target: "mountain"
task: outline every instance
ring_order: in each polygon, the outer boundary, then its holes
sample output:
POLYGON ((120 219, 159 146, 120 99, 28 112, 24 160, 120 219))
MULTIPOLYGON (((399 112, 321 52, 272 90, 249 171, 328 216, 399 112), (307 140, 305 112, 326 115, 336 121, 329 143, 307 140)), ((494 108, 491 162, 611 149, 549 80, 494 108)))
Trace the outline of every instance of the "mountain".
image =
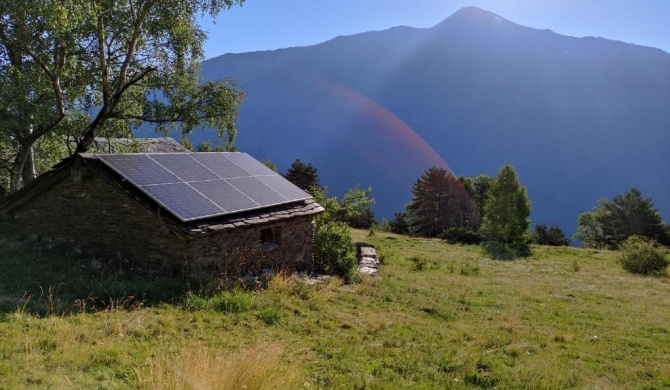
MULTIPOLYGON (((312 163, 332 194, 340 195, 357 183, 373 187, 377 216, 389 218, 411 198, 411 185, 431 165, 448 166, 456 175, 494 174, 506 161, 515 165, 532 201, 532 220, 536 223, 560 224, 568 234, 574 231, 578 214, 590 210, 601 196, 610 198, 635 186, 654 201, 667 221, 670 216, 670 55, 662 50, 594 37, 576 38, 521 26, 490 12, 468 6, 430 29, 403 27, 339 37, 314 46, 238 54, 227 54, 202 63, 203 79, 211 80, 229 76, 236 78, 248 97, 240 112, 237 148, 260 158, 270 158, 284 172, 295 158, 312 163)), ((195 143, 210 135, 195 133, 192 139, 195 143)))

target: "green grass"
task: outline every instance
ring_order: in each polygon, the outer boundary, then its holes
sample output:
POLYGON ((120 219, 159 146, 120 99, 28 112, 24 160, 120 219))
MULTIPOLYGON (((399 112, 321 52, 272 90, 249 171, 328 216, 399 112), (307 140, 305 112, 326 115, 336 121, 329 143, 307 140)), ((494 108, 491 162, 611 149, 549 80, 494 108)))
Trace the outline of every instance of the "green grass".
POLYGON ((122 291, 134 283, 113 273, 87 272, 76 278, 62 266, 72 261, 60 256, 58 266, 47 266, 54 259, 2 242, 0 294, 5 303, 0 318, 0 388, 162 388, 177 385, 156 381, 170 371, 179 371, 175 380, 211 378, 210 386, 238 372, 269 379, 255 386, 249 376, 232 383, 250 383, 250 388, 397 389, 402 388, 597 389, 670 389, 670 278, 629 275, 616 262, 616 253, 560 247, 533 247, 529 257, 508 261, 492 260, 478 247, 445 244, 437 240, 410 238, 378 232, 370 238, 366 231, 353 231, 354 239, 375 244, 383 263, 378 277, 363 277, 359 283, 348 285, 336 279, 314 286, 297 277, 277 276, 262 290, 203 291, 192 286, 160 292, 160 280, 137 283, 130 294, 122 291), (73 307, 74 300, 92 296, 84 291, 107 279, 106 288, 96 290, 99 308, 90 312, 36 309, 14 300, 26 291, 36 294, 60 283, 60 305, 73 307), (239 369, 214 375, 203 367, 195 371, 181 370, 194 361, 222 362, 239 369), (107 310, 99 303, 139 293, 149 298, 143 306, 117 303, 122 310, 107 310), (273 350, 271 360, 250 359, 264 354, 273 350), (40 270, 24 269, 28 263, 40 270))

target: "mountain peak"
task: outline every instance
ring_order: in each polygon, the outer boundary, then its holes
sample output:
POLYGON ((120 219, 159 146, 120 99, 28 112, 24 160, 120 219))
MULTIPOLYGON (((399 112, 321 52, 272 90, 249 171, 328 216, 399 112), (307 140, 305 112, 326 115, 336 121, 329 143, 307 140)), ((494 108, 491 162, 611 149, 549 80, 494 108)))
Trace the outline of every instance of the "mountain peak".
POLYGON ((459 26, 466 25, 475 26, 473 25, 488 26, 498 26, 504 24, 514 24, 514 23, 492 12, 473 6, 466 7, 463 7, 440 23, 433 27, 433 29, 441 29, 447 26, 452 26, 457 25, 459 26))

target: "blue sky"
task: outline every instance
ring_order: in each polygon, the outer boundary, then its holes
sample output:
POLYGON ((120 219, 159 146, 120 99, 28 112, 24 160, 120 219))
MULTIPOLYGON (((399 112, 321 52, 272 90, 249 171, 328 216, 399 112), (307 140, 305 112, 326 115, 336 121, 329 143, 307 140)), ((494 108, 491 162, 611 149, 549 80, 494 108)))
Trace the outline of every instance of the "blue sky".
POLYGON ((205 45, 206 57, 210 58, 230 52, 244 52, 316 44, 340 35, 348 35, 371 30, 381 30, 400 25, 415 27, 430 27, 440 22, 464 6, 476 6, 496 13, 505 18, 522 25, 542 29, 550 29, 560 34, 574 36, 596 36, 660 48, 670 53, 670 0, 418 0, 248 0, 242 7, 236 7, 220 14, 215 23, 208 17, 202 18, 200 23, 209 33, 209 39, 205 45))

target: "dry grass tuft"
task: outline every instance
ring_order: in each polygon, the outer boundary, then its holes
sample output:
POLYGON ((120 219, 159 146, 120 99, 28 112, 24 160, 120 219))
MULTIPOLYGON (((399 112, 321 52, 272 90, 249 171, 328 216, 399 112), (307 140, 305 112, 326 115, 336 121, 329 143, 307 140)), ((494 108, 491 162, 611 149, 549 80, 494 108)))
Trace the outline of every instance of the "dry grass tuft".
POLYGON ((245 351, 224 357, 218 355, 201 345, 184 347, 177 356, 167 356, 151 359, 148 370, 138 370, 137 374, 141 388, 150 389, 172 390, 187 389, 212 390, 243 389, 253 390, 274 389, 292 389, 297 387, 297 375, 295 367, 282 366, 283 349, 277 345, 269 345, 265 343, 257 343, 245 351))

